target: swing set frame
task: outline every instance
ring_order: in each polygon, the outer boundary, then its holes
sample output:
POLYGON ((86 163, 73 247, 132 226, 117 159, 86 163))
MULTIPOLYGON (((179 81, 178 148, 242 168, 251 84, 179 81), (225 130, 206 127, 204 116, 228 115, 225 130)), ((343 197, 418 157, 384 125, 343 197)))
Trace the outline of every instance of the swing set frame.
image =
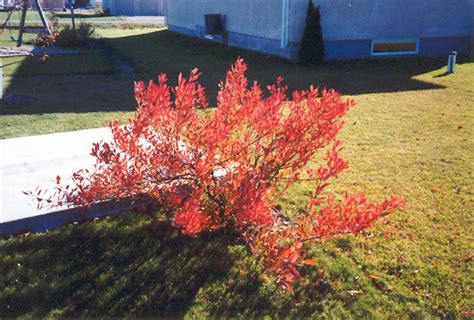
MULTIPOLYGON (((30 6, 28 0, 15 0, 14 4, 7 6, 3 6, 0 11, 4 12, 8 12, 7 17, 4 22, 0 27, 0 33, 3 33, 8 24, 10 31, 11 29, 11 25, 10 21, 14 11, 21 12, 19 31, 17 41, 17 47, 21 47, 24 33, 25 31, 26 18, 27 12, 30 6)), ((50 28, 47 20, 45 17, 44 12, 39 0, 34 0, 35 6, 38 13, 42 22, 43 26, 45 30, 48 35, 52 35, 52 32, 50 28)), ((10 38, 14 41, 13 37, 10 38)))

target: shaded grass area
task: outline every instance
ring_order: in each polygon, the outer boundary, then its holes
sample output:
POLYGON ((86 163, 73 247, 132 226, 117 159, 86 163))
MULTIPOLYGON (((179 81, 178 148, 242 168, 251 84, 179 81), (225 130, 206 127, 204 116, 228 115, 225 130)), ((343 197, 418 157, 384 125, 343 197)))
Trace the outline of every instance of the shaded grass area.
POLYGON ((227 247, 201 239, 191 239, 180 235, 164 223, 155 223, 150 217, 139 215, 127 214, 119 217, 81 225, 72 225, 42 236, 33 236, 24 238, 17 243, 9 242, 2 242, 2 290, 0 294, 0 315, 5 316, 16 316, 28 314, 32 316, 88 316, 107 315, 111 316, 128 315, 151 315, 157 312, 163 315, 174 316, 183 312, 192 301, 196 292, 202 284, 225 275, 232 259, 219 260, 228 256, 227 247), (180 278, 185 275, 187 280, 181 283, 180 278), (54 257, 50 256, 51 251, 57 252, 54 257), (197 253, 195 257, 190 257, 190 253, 197 253))
POLYGON ((415 90, 439 89, 444 87, 436 83, 417 80, 414 76, 432 71, 446 65, 446 59, 430 59, 424 58, 363 61, 330 62, 318 67, 302 67, 286 60, 246 50, 225 46, 221 44, 176 34, 166 30, 140 35, 127 36, 119 30, 99 30, 99 34, 125 59, 134 67, 143 80, 155 79, 158 74, 163 72, 169 75, 174 84, 179 73, 188 74, 191 69, 198 67, 203 73, 201 82, 207 89, 209 98, 215 97, 219 83, 224 77, 231 64, 239 57, 243 57, 249 66, 249 79, 257 80, 264 85, 273 84, 278 76, 283 75, 290 90, 304 89, 312 85, 334 88, 347 95, 354 95, 415 90), (141 48, 135 51, 131 48, 141 48))
POLYGON ((17 77, 51 75, 51 76, 62 75, 74 75, 85 74, 89 75, 96 74, 110 74, 114 71, 111 63, 103 51, 98 49, 82 49, 74 50, 70 51, 79 51, 79 54, 56 55, 47 57, 44 61, 36 57, 4 58, 6 64, 17 62, 4 68, 4 76, 11 77, 17 77))
POLYGON ((129 118, 135 107, 133 96, 133 79, 119 75, 111 59, 102 49, 94 48, 79 49, 79 54, 49 56, 44 62, 36 57, 4 58, 2 63, 7 64, 17 62, 4 68, 4 101, 0 101, 0 138, 5 138, 83 129, 107 126, 110 121, 124 117, 129 118))
MULTIPOLYGON (((230 243, 226 236, 208 235, 198 238, 191 238, 180 235, 165 222, 157 222, 155 216, 127 213, 114 218, 77 225, 70 225, 43 235, 32 235, 0 243, 2 254, 0 268, 3 276, 0 284, 4 288, 0 293, 0 312, 1 316, 64 317, 128 316, 145 317, 149 316, 202 318, 208 316, 249 318, 268 316, 274 317, 289 316, 293 317, 354 316, 382 316, 388 314, 423 315, 418 296, 397 292, 388 297, 380 293, 385 291, 383 285, 373 286, 365 275, 365 264, 360 268, 353 268, 350 258, 337 247, 318 248, 316 253, 323 268, 330 265, 324 280, 315 268, 305 269, 303 279, 295 288, 295 297, 277 288, 269 277, 260 271, 254 260, 247 255, 241 246, 230 243), (364 289, 364 296, 352 297, 346 289, 364 289)), ((340 246, 349 250, 353 244, 350 239, 340 238, 340 246)), ((381 282, 390 280, 383 278, 381 282)))

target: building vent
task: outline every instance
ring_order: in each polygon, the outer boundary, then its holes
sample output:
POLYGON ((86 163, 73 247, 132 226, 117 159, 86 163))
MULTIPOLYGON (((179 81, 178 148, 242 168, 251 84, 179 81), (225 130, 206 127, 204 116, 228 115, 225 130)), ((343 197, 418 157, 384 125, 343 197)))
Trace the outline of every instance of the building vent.
POLYGON ((386 41, 375 41, 375 39, 372 43, 372 55, 376 56, 377 55, 389 55, 412 54, 417 54, 419 50, 419 40, 408 40, 386 41))
POLYGON ((206 14, 205 17, 205 31, 206 35, 221 35, 225 34, 223 19, 221 14, 206 14))

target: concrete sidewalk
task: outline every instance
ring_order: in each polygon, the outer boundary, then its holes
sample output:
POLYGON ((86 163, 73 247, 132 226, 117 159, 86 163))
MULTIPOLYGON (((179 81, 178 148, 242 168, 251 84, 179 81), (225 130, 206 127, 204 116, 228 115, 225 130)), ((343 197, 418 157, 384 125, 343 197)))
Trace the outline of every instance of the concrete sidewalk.
POLYGON ((51 190, 55 187, 55 177, 60 174, 65 184, 72 173, 83 168, 90 168, 94 163, 94 159, 90 154, 93 142, 111 141, 111 134, 108 128, 94 129, 19 138, 0 140, 0 236, 7 223, 40 216, 54 212, 59 212, 68 208, 64 207, 38 210, 33 199, 23 194, 22 191, 33 191, 38 187, 51 190))
POLYGON ((117 19, 119 23, 132 24, 143 24, 160 25, 164 25, 165 23, 165 17, 163 16, 118 16, 117 19))

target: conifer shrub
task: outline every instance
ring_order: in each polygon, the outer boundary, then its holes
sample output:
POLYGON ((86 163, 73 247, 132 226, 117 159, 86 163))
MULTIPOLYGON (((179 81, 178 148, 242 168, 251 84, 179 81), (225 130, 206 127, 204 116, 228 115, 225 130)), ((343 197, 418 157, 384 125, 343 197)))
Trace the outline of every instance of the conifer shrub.
POLYGON ((81 47, 85 46, 92 36, 95 31, 94 27, 89 23, 81 22, 75 30, 69 25, 64 26, 64 28, 60 30, 56 37, 56 45, 59 47, 81 47))
POLYGON ((299 54, 299 62, 303 65, 317 65, 322 63, 324 58, 325 50, 322 31, 321 22, 321 15, 319 6, 315 8, 312 0, 310 0, 308 3, 306 19, 304 31, 300 47, 299 54))

